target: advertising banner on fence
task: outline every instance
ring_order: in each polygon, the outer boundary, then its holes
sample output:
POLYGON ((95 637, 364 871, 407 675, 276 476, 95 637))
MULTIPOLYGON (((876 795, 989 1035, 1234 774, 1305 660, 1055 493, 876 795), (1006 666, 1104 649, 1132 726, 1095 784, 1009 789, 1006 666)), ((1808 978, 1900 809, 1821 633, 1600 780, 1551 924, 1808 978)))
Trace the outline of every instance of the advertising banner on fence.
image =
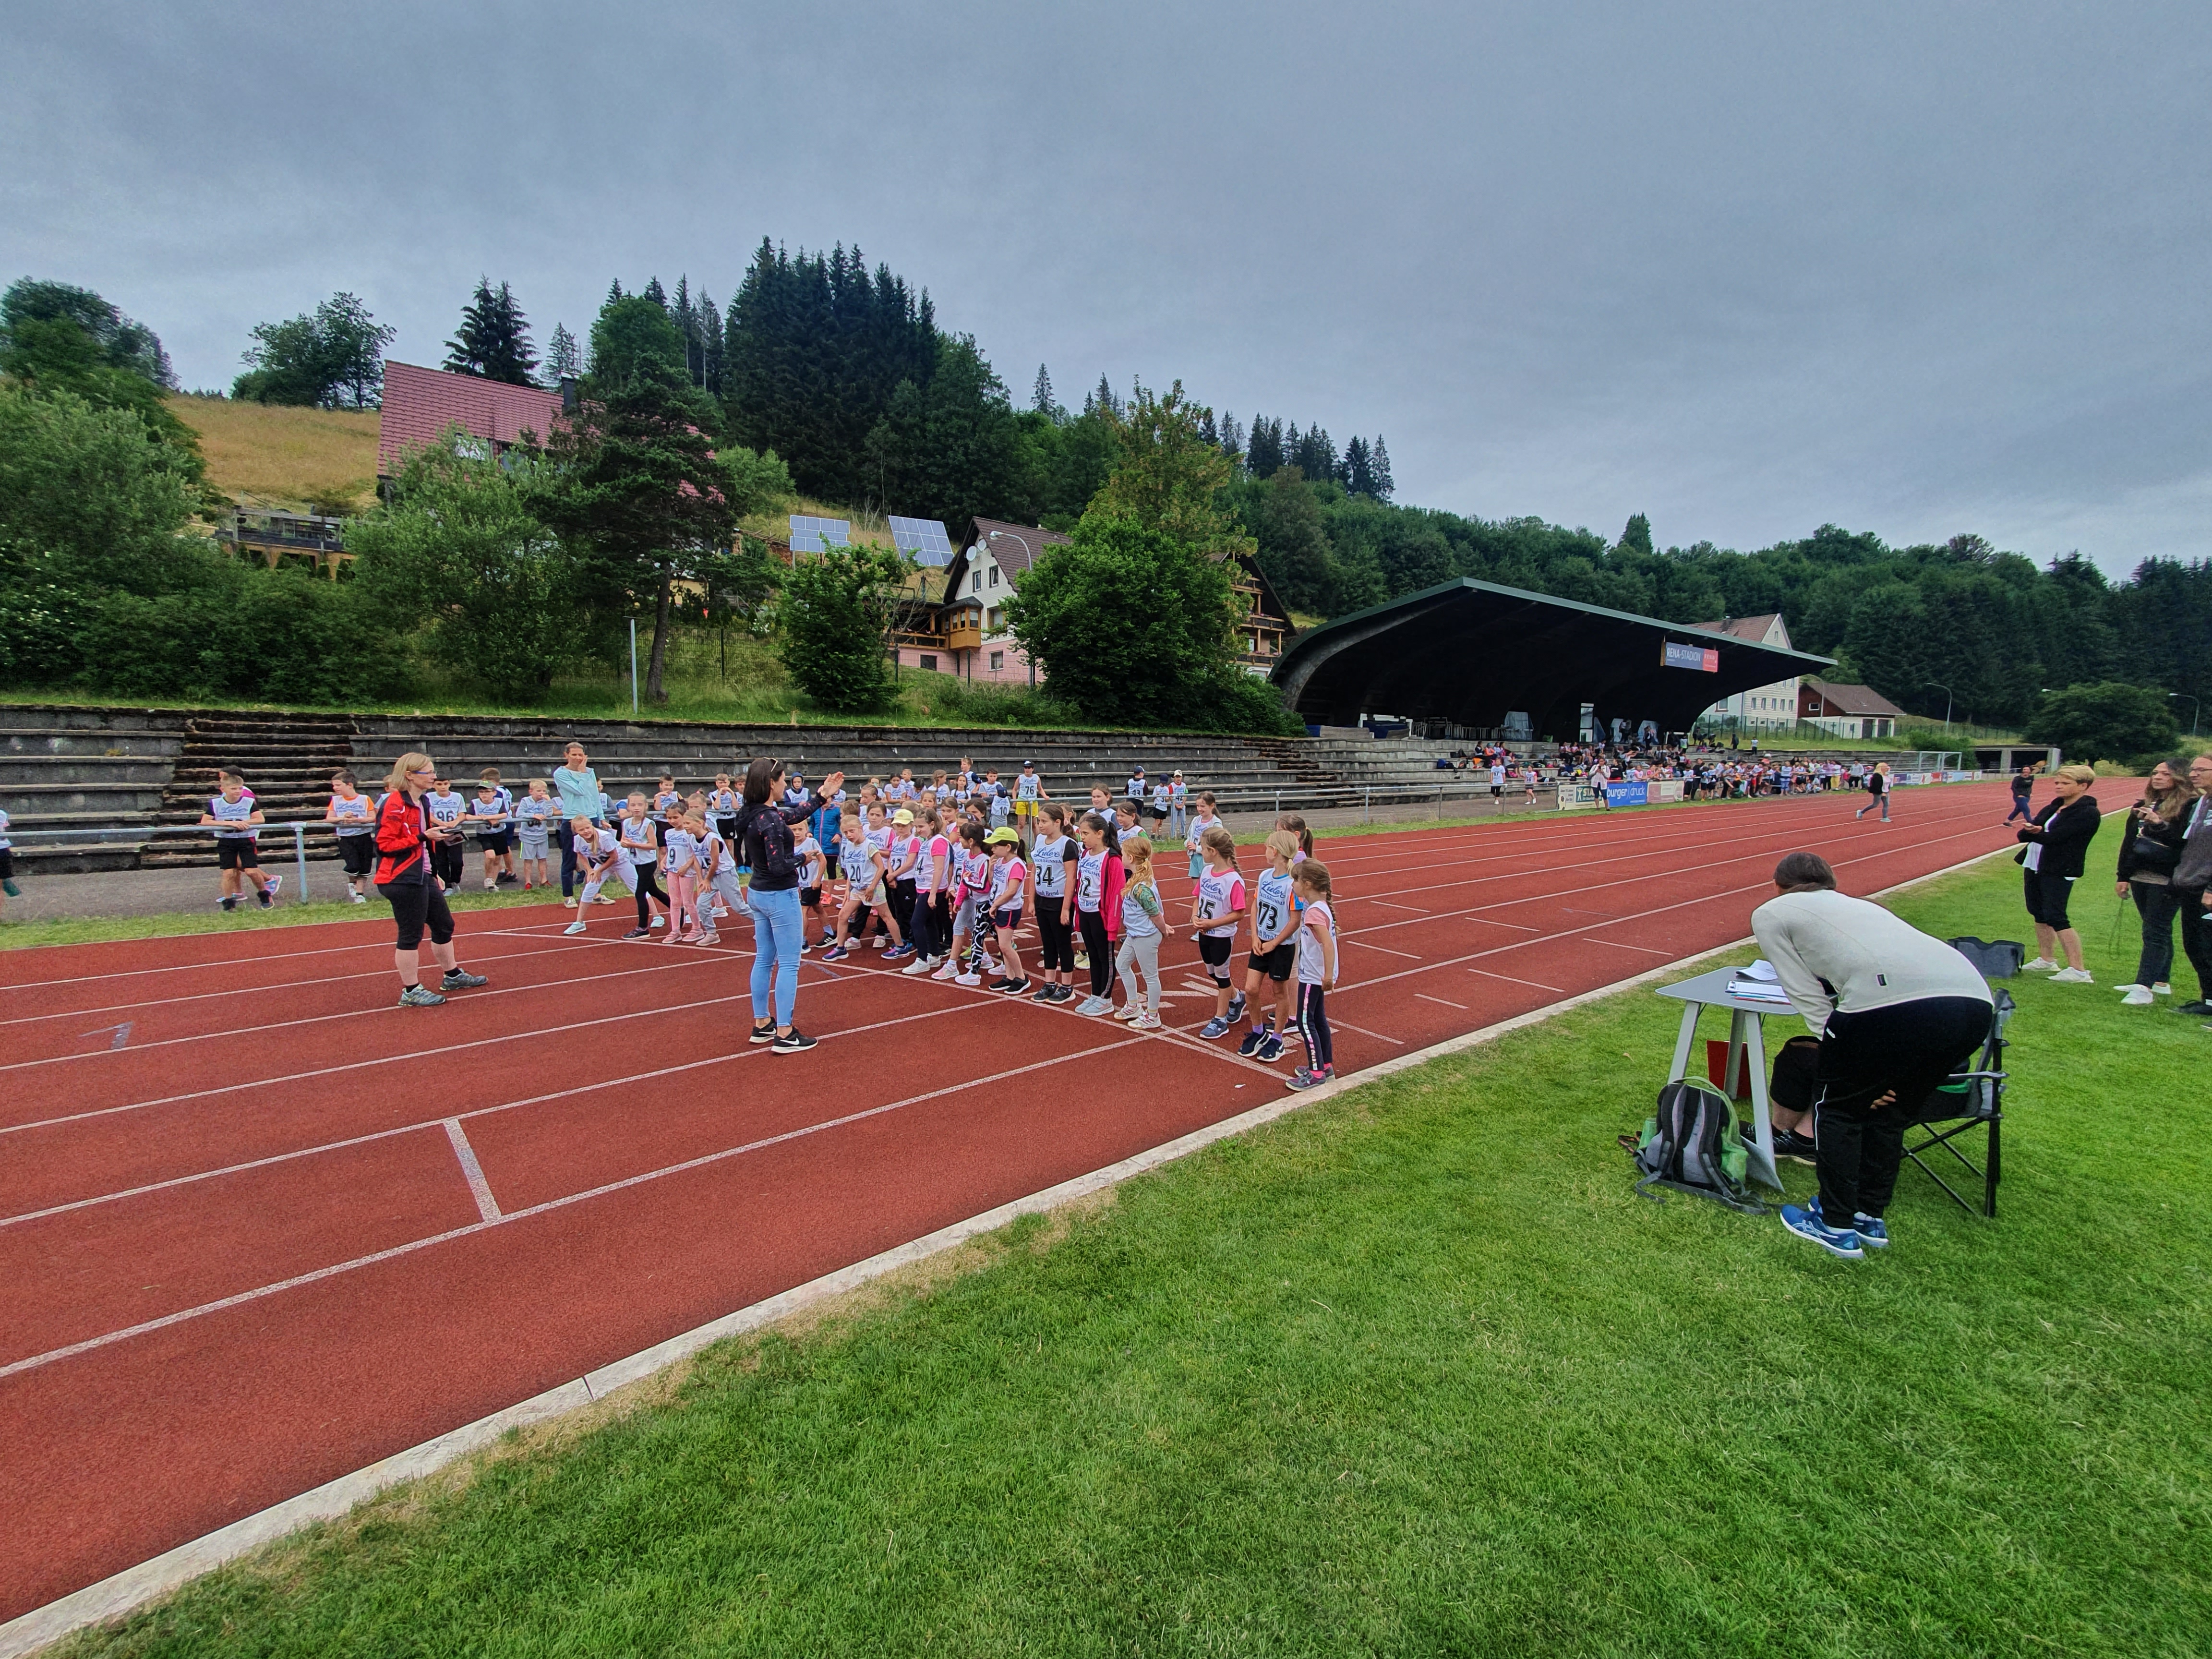
POLYGON ((1647 784, 1647 798, 1651 804, 1681 801, 1684 795, 1684 785, 1681 780, 1659 780, 1647 784))
POLYGON ((1638 781, 1610 782, 1605 786, 1607 803, 1613 806, 1646 805, 1648 798, 1646 783, 1638 781))
POLYGON ((1589 786, 1561 782, 1557 788, 1557 805, 1563 810, 1586 809, 1594 807, 1595 804, 1594 792, 1589 786))

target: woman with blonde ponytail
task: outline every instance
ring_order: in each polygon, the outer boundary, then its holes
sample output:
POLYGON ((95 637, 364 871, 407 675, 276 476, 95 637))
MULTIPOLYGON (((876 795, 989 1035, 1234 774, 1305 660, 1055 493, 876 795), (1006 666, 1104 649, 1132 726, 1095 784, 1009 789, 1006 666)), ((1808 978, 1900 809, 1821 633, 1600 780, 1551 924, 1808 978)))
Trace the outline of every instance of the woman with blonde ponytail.
POLYGON ((486 977, 460 969, 452 941, 455 928, 441 884, 431 871, 430 848, 435 841, 459 834, 429 823, 422 805, 422 793, 436 778, 434 764, 428 756, 414 750, 399 757, 387 779, 387 792, 376 813, 375 840, 379 858, 374 878, 379 892, 392 904, 397 929, 395 963, 402 987, 398 1005, 406 1008, 443 1005, 446 993, 484 985, 486 977), (439 992, 422 986, 419 979, 420 944, 426 926, 431 935, 434 957, 444 971, 439 992))

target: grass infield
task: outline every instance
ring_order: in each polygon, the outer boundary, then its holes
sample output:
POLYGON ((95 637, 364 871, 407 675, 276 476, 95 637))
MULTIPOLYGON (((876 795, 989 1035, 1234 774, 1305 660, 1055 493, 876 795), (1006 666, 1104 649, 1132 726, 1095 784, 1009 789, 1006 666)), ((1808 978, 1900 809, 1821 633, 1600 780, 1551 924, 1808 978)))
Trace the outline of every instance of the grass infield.
MULTIPOLYGON (((2108 985, 2133 970, 2131 924, 2113 949, 2110 875, 2084 881, 2076 906, 2100 984, 2080 988, 2019 981, 2001 1218, 1968 1215, 1907 1166, 1885 1256, 1837 1263, 1767 1219, 1637 1196, 1613 1136, 1643 1119, 1669 1055, 1676 1009, 1640 989, 1352 1091, 1125 1186, 1104 1206, 1024 1221, 915 1279, 866 1291, 829 1317, 712 1349, 679 1372, 205 1578, 122 1627, 79 1638, 75 1654, 1382 1654, 2195 1655, 2205 1650, 2212 1516, 2208 1310, 2206 1031, 2166 1009, 2124 1010, 2108 985)), ((2014 866, 2002 858, 1900 897, 1897 909, 1937 936, 2025 937, 2014 866)), ((2109 873, 2117 834, 2092 848, 2109 873)))

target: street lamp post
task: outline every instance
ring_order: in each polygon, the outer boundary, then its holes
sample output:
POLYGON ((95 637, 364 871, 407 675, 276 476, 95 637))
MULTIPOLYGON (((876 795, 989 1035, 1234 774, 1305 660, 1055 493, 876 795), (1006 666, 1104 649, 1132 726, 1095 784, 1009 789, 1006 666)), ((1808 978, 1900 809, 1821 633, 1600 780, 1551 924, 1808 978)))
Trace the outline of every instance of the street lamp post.
POLYGON ((1947 694, 1947 705, 1944 726, 1945 734, 1948 735, 1952 715, 1953 696, 1951 688, 1940 683, 1931 682, 1926 684, 1936 689, 1945 690, 1947 694))
MULTIPOLYGON (((1025 555, 1030 562, 1034 564, 1035 556, 1025 538, 1014 532, 995 530, 989 532, 987 540, 994 540, 1002 538, 1015 539, 1024 547, 1025 555)), ((1029 678, 1029 689, 1033 692, 1036 687, 1036 669, 1033 659, 1030 659, 1025 648, 1024 654, 1028 663, 1029 678)))
POLYGON ((2190 734, 2192 738, 2197 735, 2200 701, 2197 697, 2183 694, 2167 693, 2166 697, 2170 700, 2187 700, 2192 703, 2192 717, 2190 734))

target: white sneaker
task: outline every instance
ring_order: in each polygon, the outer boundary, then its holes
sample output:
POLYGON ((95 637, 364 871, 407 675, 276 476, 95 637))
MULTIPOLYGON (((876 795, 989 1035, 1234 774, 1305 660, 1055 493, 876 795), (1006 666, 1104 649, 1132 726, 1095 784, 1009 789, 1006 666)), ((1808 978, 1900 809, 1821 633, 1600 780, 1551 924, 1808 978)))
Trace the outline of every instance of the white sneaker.
POLYGON ((2155 1000, 2153 992, 2148 988, 2137 985, 2129 988, 2122 999, 2122 1006, 2154 1006, 2155 1000))
POLYGON ((565 936, 583 935, 586 931, 586 924, 580 919, 568 925, 562 931, 565 936))
POLYGON ((918 957, 898 971, 904 976, 916 976, 930 972, 933 965, 932 959, 925 957, 918 957))
POLYGON ((486 878, 483 884, 483 890, 487 891, 495 890, 496 884, 496 878, 486 878))
POLYGON ((657 929, 665 928, 666 925, 666 920, 665 915, 654 915, 651 918, 649 925, 651 928, 657 929))
POLYGON ((2021 971, 2051 972, 2058 969, 2061 964, 2049 958, 2040 957, 2022 964, 2021 971))
POLYGON ((2136 990, 2148 988, 2133 982, 2118 985, 2109 988, 2123 994, 2136 990))
POLYGON ((2150 988, 2154 995, 2170 997, 2172 994, 2170 984, 2166 982, 2154 982, 2150 988))
POLYGON ((577 908, 577 901, 574 896, 565 897, 562 902, 564 908, 574 909, 577 908))
POLYGON ((958 972, 957 964, 952 961, 948 959, 939 965, 930 975, 933 980, 940 981, 949 981, 953 979, 958 972))
POLYGON ((884 935, 877 935, 872 937, 872 948, 879 952, 887 947, 888 941, 887 937, 884 935))
POLYGON ((1164 1023, 1158 1015, 1147 1013, 1133 1024, 1133 1029, 1139 1030, 1154 1031, 1164 1029, 1164 1023))
POLYGON ((358 892, 349 892, 349 899, 352 903, 358 904, 365 904, 368 901, 365 895, 358 892))
POLYGON ((1113 1018, 1123 1021, 1133 1021, 1139 1018, 1143 1012, 1141 1005, 1133 1002, 1116 1010, 1113 1018))
POLYGON ((980 975, 974 971, 959 973, 954 978, 952 982, 962 986, 971 987, 980 986, 982 981, 980 975))
POLYGON ((2051 975, 2050 982, 2067 984, 2090 984, 2094 982, 2092 974, 2087 969, 2069 967, 2051 975))

